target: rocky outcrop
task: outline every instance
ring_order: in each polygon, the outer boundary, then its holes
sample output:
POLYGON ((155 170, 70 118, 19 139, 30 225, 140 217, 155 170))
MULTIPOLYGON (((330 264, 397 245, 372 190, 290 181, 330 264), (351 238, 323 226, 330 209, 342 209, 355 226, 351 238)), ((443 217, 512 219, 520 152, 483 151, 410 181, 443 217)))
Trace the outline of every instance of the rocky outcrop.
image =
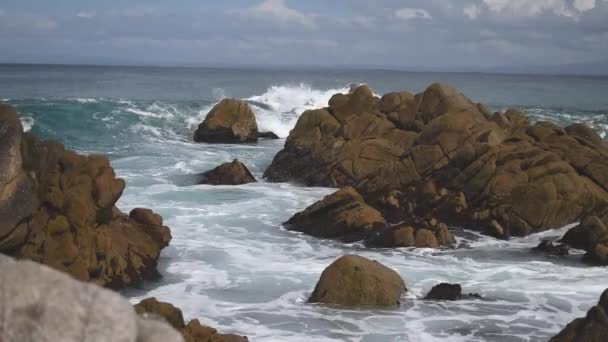
POLYGON ((364 244, 369 247, 395 248, 404 247, 431 248, 447 247, 452 245, 455 241, 447 226, 439 221, 432 219, 427 221, 419 222, 413 225, 409 224, 400 224, 383 230, 373 235, 369 236, 364 244))
POLYGON ((360 86, 350 94, 338 94, 331 98, 328 107, 304 112, 287 139, 283 150, 276 155, 265 175, 270 181, 298 181, 310 186, 353 187, 364 197, 366 203, 380 211, 389 223, 421 221, 433 218, 449 225, 464 225, 496 237, 523 236, 572 223, 605 207, 608 202, 608 146, 595 132, 580 124, 562 128, 544 121, 530 126, 523 113, 513 110, 491 114, 483 105, 476 104, 452 87, 436 83, 417 96, 406 92, 386 94, 379 100, 367 86, 360 86))
POLYGON ((608 289, 602 293, 598 304, 590 309, 587 313, 586 317, 576 319, 569 324, 558 334, 550 339, 550 342, 576 342, 580 341, 591 342, 602 342, 608 340, 608 289))
POLYGON ((162 226, 162 218, 148 210, 136 209, 127 216, 114 207, 125 186, 123 179, 117 179, 107 159, 101 156, 82 156, 66 149, 59 143, 43 141, 28 133, 23 133, 21 125, 13 108, 0 105, 0 209, 0 253, 33 260, 65 272, 80 280, 94 282, 100 285, 116 288, 135 284, 142 280, 157 277, 156 265, 161 249, 166 246, 171 238, 169 228, 162 226))
POLYGON ((91 284, 80 282, 60 272, 27 260, 16 261, 0 253, 0 286, 2 290, 0 298, 0 341, 9 342, 49 342, 62 341, 69 342, 92 341, 141 342, 179 342, 183 340, 179 333, 164 322, 153 317, 142 317, 137 315, 128 301, 116 293, 91 284))
POLYGON ((201 325, 198 319, 193 319, 186 324, 183 317, 181 310, 169 303, 160 302, 155 298, 147 298, 134 306, 136 312, 144 317, 159 317, 167 321, 171 326, 182 334, 185 342, 247 342, 248 338, 243 336, 228 334, 219 334, 216 329, 201 325))
POLYGON ((457 284, 442 283, 433 287, 425 297, 424 300, 431 300, 452 301, 464 299, 479 299, 482 297, 477 294, 463 294, 461 285, 457 284))
POLYGON ((243 163, 236 159, 230 163, 225 163, 209 171, 202 173, 199 178, 199 184, 220 185, 238 185, 256 182, 256 180, 249 170, 243 163))
POLYGON ((589 263, 599 265, 608 265, 608 223, 608 215, 604 215, 602 218, 595 216, 586 217, 579 225, 571 229, 564 235, 560 241, 574 248, 585 250, 586 252, 583 260, 589 263))
POLYGON ((206 118, 199 126, 194 135, 194 142, 219 143, 249 143, 258 141, 258 129, 255 116, 250 106, 246 102, 234 99, 224 99, 218 104, 208 113, 206 118))
POLYGON ((331 304, 350 307, 365 306, 396 306, 400 304, 401 295, 406 291, 404 282, 397 272, 379 263, 356 255, 347 255, 338 259, 322 272, 321 277, 308 301, 314 303, 331 304))
POLYGON ((357 193, 353 188, 348 187, 337 191, 309 207, 302 212, 295 215, 287 221, 284 225, 287 229, 302 232, 316 237, 337 239, 341 239, 348 242, 358 241, 364 239, 373 232, 385 229, 387 225, 380 212, 366 204, 361 195, 357 193))

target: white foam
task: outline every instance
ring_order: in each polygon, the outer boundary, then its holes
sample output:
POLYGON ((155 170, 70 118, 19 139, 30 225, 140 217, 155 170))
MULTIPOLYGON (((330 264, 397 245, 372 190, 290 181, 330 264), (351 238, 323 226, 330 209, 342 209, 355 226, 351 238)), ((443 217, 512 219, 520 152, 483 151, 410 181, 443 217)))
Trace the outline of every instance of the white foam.
POLYGON ((74 98, 73 100, 77 102, 83 104, 96 103, 100 100, 93 98, 74 98))
POLYGON ((30 131, 34 125, 35 124, 35 120, 31 117, 25 116, 26 117, 22 116, 20 118, 21 123, 23 127, 23 131, 26 132, 30 131))

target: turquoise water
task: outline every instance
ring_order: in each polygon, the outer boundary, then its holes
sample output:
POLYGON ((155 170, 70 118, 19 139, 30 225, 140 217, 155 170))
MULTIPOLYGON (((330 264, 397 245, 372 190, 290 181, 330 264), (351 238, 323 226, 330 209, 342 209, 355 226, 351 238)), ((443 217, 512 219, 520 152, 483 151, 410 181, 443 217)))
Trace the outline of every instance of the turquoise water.
MULTIPOLYGON (((539 235, 506 242, 457 231, 459 241, 467 240, 473 248, 446 251, 398 249, 394 250, 367 250, 356 244, 350 245, 316 239, 282 229, 280 223, 334 189, 300 187, 294 184, 272 184, 264 182, 261 175, 285 140, 259 142, 252 145, 212 145, 191 143, 192 132, 213 105, 225 95, 250 100, 261 128, 286 137, 302 110, 324 106, 333 92, 346 91, 351 83, 367 83, 379 94, 394 90, 420 91, 435 80, 453 84, 474 100, 498 109, 514 106, 525 109, 533 119, 551 120, 559 123, 586 122, 605 136, 608 131, 608 78, 418 73, 379 71, 304 70, 234 70, 179 68, 70 67, 62 66, 0 66, 0 101, 16 105, 27 128, 45 138, 58 140, 81 153, 102 153, 109 156, 118 175, 127 181, 127 189, 117 205, 125 211, 144 205, 160 212, 175 237, 162 256, 160 270, 164 277, 160 282, 145 284, 143 289, 125 291, 134 301, 152 295, 180 306, 187 318, 198 318, 225 331, 247 334, 255 341, 544 341, 593 305, 608 282, 607 269, 583 266, 576 255, 560 260, 528 252, 538 241, 539 235), (398 270, 410 290, 398 310, 338 310, 304 303, 325 266, 344 253, 357 253, 380 261, 398 270), (261 182, 237 187, 178 186, 180 175, 204 171, 236 158, 245 162, 261 182), (420 299, 436 282, 461 282, 466 292, 480 292, 486 300, 451 303, 424 302, 420 299)), ((559 235, 563 230, 542 235, 559 235)))

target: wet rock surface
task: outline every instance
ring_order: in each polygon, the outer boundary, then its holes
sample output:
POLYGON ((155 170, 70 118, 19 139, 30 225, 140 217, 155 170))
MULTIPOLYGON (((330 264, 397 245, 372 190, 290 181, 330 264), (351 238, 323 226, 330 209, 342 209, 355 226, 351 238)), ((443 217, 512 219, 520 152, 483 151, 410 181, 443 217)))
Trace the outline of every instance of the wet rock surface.
POLYGON ((256 182, 256 180, 247 167, 241 162, 235 159, 233 162, 223 164, 213 169, 203 173, 198 176, 198 184, 221 185, 238 185, 256 182))
POLYGON ((194 142, 219 143, 248 143, 257 142, 258 138, 258 129, 255 116, 249 104, 243 101, 235 99, 224 99, 209 112, 206 118, 198 127, 194 134, 194 142))

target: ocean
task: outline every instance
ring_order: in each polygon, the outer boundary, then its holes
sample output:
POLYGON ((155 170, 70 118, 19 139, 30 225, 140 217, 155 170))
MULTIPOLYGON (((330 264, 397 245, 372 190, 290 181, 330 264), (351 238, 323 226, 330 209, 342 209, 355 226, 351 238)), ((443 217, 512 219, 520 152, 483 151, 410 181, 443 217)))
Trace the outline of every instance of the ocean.
POLYGON ((118 176, 126 179, 127 187, 117 206, 124 211, 137 207, 149 207, 163 216, 173 235, 170 246, 163 251, 159 267, 163 279, 122 292, 134 302, 151 295, 180 307, 187 319, 200 318, 202 322, 227 331, 246 335, 255 341, 546 341, 574 318, 584 316, 608 283, 607 269, 583 265, 578 254, 559 259, 529 252, 544 236, 561 236, 567 228, 503 242, 454 226, 456 238, 469 247, 449 250, 415 249, 371 250, 359 245, 318 239, 282 229, 281 222, 335 190, 326 188, 308 188, 289 183, 277 184, 264 182, 262 175, 303 110, 325 106, 333 93, 347 92, 351 84, 366 83, 378 94, 399 90, 419 92, 434 82, 444 82, 455 86, 474 101, 483 103, 495 111, 514 106, 527 112, 531 120, 548 120, 563 125, 574 122, 585 122, 605 137, 608 132, 608 78, 596 77, 481 74, 469 73, 417 73, 381 70, 301 70, 0 65, 0 101, 17 106, 25 128, 46 139, 58 140, 80 153, 108 155, 118 176), (344 310, 305 303, 324 268, 343 254, 357 254, 377 260, 401 273, 409 291, 399 309, 344 310), (250 101, 262 131, 272 131, 282 138, 247 145, 193 144, 192 133, 215 103, 224 97, 234 97, 250 101), (182 186, 179 181, 181 175, 202 172, 236 158, 244 162, 260 182, 241 186, 182 186), (461 283, 465 292, 479 292, 485 299, 453 302, 432 302, 420 300, 431 287, 441 282, 461 283))

